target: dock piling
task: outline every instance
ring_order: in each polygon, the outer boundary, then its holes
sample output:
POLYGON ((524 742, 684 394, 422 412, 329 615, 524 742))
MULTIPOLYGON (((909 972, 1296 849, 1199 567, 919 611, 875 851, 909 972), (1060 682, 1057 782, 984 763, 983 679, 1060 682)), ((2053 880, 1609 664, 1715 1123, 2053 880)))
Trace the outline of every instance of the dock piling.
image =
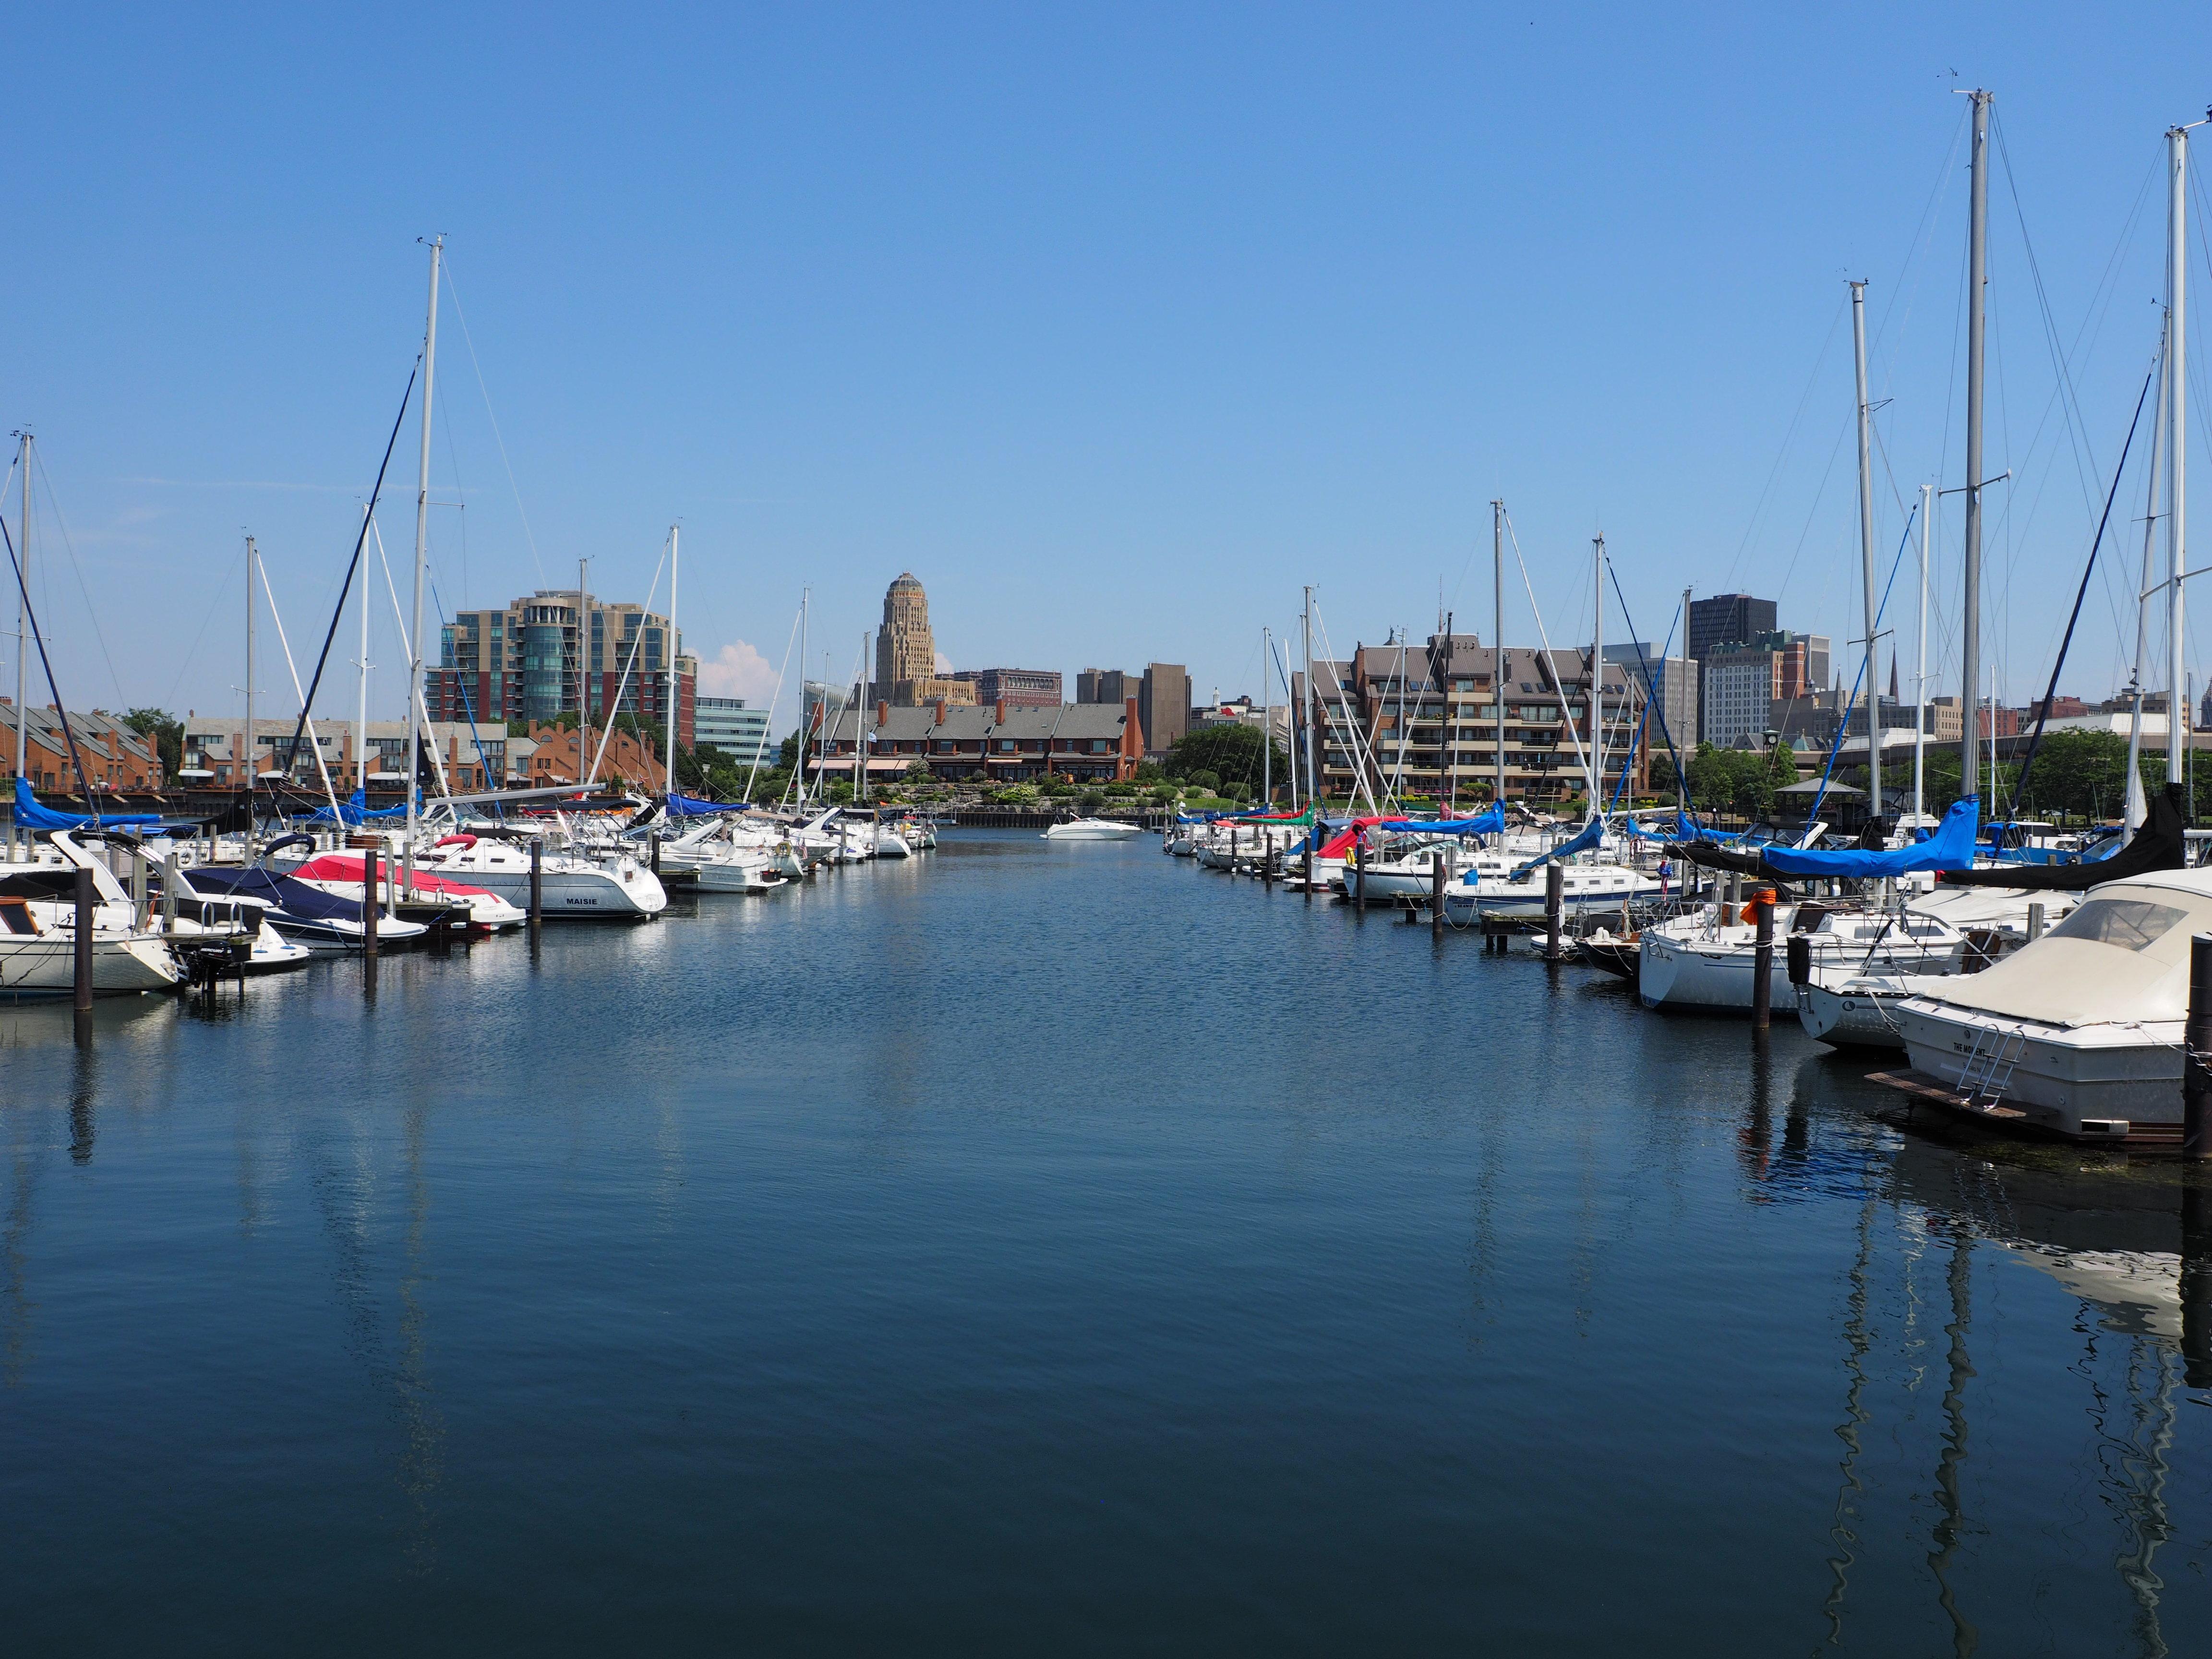
POLYGON ((2026 933, 2027 942, 2033 943, 2041 937, 2045 931, 2046 923, 2046 907, 2042 902, 2034 902, 2028 905, 2026 933))
POLYGON ((1432 938, 1441 939, 1445 923, 1445 856, 1440 849, 1431 853, 1431 924, 1432 938))
POLYGON ((1561 957, 1561 933, 1564 902, 1564 867, 1555 860, 1547 865, 1545 911, 1547 934, 1546 953, 1548 961, 1557 963, 1561 957))
POLYGON ((74 1008, 80 1013, 89 1012, 93 1000, 94 965, 93 936, 94 902, 94 890, 91 868, 80 865, 74 871, 75 930, 74 948, 74 1008))
POLYGON ((1310 903, 1313 896, 1314 858, 1310 831, 1303 855, 1303 896, 1305 902, 1310 903))
POLYGON ((1753 894, 1751 902, 1754 912, 1756 927, 1753 961, 1753 982, 1752 991, 1752 1021, 1754 1030, 1762 1033, 1770 1028, 1771 1016, 1771 971, 1773 962, 1773 890, 1763 888, 1753 894))
POLYGON ((2212 933, 2198 933, 2191 940, 2189 1002, 2184 1035, 2184 1116, 2182 1152, 2183 1158, 2198 1161, 2212 1158, 2212 933))
POLYGON ((534 838, 531 842, 528 911, 528 924, 534 939, 540 924, 542 916, 542 841, 534 838))

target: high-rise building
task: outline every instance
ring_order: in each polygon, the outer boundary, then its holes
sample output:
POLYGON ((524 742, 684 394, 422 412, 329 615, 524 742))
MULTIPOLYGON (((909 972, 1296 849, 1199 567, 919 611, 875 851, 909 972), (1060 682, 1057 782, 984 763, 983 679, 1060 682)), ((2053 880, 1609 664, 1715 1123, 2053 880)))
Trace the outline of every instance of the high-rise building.
POLYGON ((972 686, 975 703, 994 707, 1002 702, 1009 708, 1059 708, 1062 706, 1062 677, 1059 672, 1006 668, 957 671, 949 678, 972 686))
POLYGON ((674 657, 678 682, 678 741, 692 745, 696 665, 665 617, 634 604, 604 604, 586 591, 540 590, 500 610, 463 611, 441 629, 440 661, 426 671, 425 701, 432 720, 550 722, 588 702, 587 718, 595 724, 627 713, 656 732, 665 727, 668 657, 674 657))
POLYGON ((1121 703, 1130 695, 1140 695, 1141 676, 1122 671, 1085 668, 1077 677, 1077 702, 1080 703, 1121 703))
POLYGON ((1190 689, 1187 669, 1182 665, 1152 663, 1146 669, 1138 694, 1139 722, 1143 728, 1145 750, 1152 755, 1164 754, 1186 734, 1189 721, 1190 689))
POLYGON ((968 706, 975 701, 974 684, 936 675, 936 654, 926 593, 918 579, 910 571, 902 573, 887 588, 877 642, 873 696, 895 706, 911 707, 934 701, 968 706))
POLYGON ((745 699, 701 696, 695 702, 695 747, 715 747, 743 766, 772 764, 775 757, 769 744, 768 709, 749 707, 745 699))
POLYGON ((1686 750, 1697 744, 1700 665, 1696 659, 1684 657, 1660 658, 1653 646, 1633 644, 1606 646, 1604 653, 1607 662, 1622 666, 1638 690, 1646 690, 1646 681, 1658 691, 1657 712, 1664 728, 1648 734, 1652 749, 1663 751, 1669 741, 1686 750))
POLYGON ((1686 654, 1701 662, 1715 650, 1734 646, 1744 646, 1778 630, 1777 603, 1740 593, 1727 593, 1691 601, 1686 635, 1686 654))

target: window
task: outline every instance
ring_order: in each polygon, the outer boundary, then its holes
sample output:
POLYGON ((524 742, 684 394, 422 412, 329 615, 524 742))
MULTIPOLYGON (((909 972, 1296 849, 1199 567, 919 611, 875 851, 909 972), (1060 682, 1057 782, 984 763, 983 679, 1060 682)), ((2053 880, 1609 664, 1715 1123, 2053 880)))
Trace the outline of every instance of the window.
POLYGON ((2050 931, 2050 936, 2087 939, 2134 952, 2148 949, 2188 917, 2185 909, 2142 900, 2106 897, 2089 900, 2050 931))
MULTIPOLYGON (((1000 739, 998 747, 1001 753, 1012 753, 1017 751, 1018 746, 1017 741, 1011 739, 1000 739)), ((1871 769, 1871 762, 1869 768, 1871 769)))
POLYGON ((1090 751, 1095 754, 1109 753, 1113 746, 1108 739, 1097 738, 1091 740, 1090 751))

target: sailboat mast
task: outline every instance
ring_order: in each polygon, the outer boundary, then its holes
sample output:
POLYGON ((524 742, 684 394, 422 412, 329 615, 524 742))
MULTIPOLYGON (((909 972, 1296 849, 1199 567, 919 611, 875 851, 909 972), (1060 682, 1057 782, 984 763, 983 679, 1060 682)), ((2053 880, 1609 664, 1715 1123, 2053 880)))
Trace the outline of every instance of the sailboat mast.
MULTIPOLYGON (((1687 756, 1694 751, 1698 732, 1692 731, 1674 735, 1672 746, 1675 763, 1679 813, 1686 814, 1688 807, 1686 777, 1687 756)), ((1685 690, 1691 674, 1698 672, 1698 665, 1690 653, 1689 637, 1692 596, 1692 588, 1685 586, 1681 611, 1682 635, 1685 654, 1685 690)), ((1690 719, 1694 726, 1697 717, 1698 697, 1690 697, 1690 719)), ((1662 673, 1666 674, 1666 664, 1662 659, 1662 673)))
POLYGON ((2156 585, 2153 581, 2165 446, 2168 432, 2166 404, 2171 389, 2170 317, 2162 333, 2159 374, 2159 401, 2154 428, 2147 486, 2145 527, 2138 595, 2137 637, 2130 686, 2130 719, 2123 810, 2130 835, 2136 827, 2130 805, 2139 785, 2145 652, 2148 635, 2148 606, 2156 585))
POLYGON ((794 757, 798 773, 799 805, 803 808, 809 799, 807 749, 811 741, 810 714, 805 691, 805 676, 808 660, 808 629, 811 587, 803 586, 800 623, 801 720, 794 757))
POLYGON ((1506 658, 1503 635, 1503 568, 1504 510, 1502 500, 1493 499, 1493 588, 1494 617, 1492 693, 1495 745, 1495 783, 1493 799, 1502 811, 1506 786, 1506 763, 1504 734, 1506 658))
POLYGON ((1967 398, 1960 682, 1964 703, 1960 743, 1962 795, 1978 795, 1978 726, 1984 403, 1989 110, 1992 94, 1984 88, 1972 91, 1971 202, 1968 285, 1967 398))
POLYGON ((2185 781, 2184 749, 2189 739, 2188 710, 2182 706, 2185 695, 2185 444, 2187 398, 2185 323, 2187 127, 2176 126, 2167 132, 2170 185, 2168 239, 2168 374, 2173 393, 2167 400, 2167 543, 2170 568, 2168 601, 2169 648, 2167 783, 2170 788, 2185 781))
POLYGON ((1594 538, 1594 629, 1590 672, 1589 710, 1589 744, 1586 758, 1589 799, 1589 817, 1594 820, 1600 813, 1602 764, 1599 751, 1603 677, 1602 629, 1604 557, 1604 541, 1601 535, 1594 538))
POLYGON ((678 617, 678 585, 679 560, 678 526, 672 525, 670 538, 672 586, 669 623, 665 643, 667 694, 665 793, 672 800, 677 790, 676 767, 679 684, 677 668, 678 617))
POLYGON ((1315 699, 1313 681, 1311 585, 1304 586, 1304 601, 1302 619, 1304 702, 1304 744, 1308 799, 1317 804, 1324 796, 1316 763, 1316 746, 1314 722, 1315 699))
POLYGON ((30 571, 31 434, 27 430, 19 434, 19 465, 21 481, 21 529, 18 544, 21 583, 18 592, 17 669, 15 690, 16 737, 15 776, 20 781, 25 778, 27 753, 27 661, 30 643, 27 596, 30 571))
POLYGON ((1867 726, 1869 762, 1869 811, 1874 819, 1880 820, 1883 813, 1882 750, 1878 685, 1875 665, 1877 606, 1870 448, 1870 410, 1868 385, 1864 280, 1850 282, 1854 334, 1858 453, 1859 514, 1863 584, 1864 647, 1863 679, 1867 690, 1867 726))
POLYGON ((1271 633, 1269 628, 1262 624, 1262 722, 1263 753, 1261 805, 1264 810, 1272 801, 1272 753, 1271 680, 1273 667, 1271 633))
MULTIPOLYGON (((356 783, 363 792, 363 801, 366 805, 367 760, 367 726, 370 596, 368 574, 364 562, 359 594, 359 653, 357 663, 357 712, 354 744, 356 783)), ((365 523, 370 515, 370 508, 364 503, 365 523)))
POLYGON ((428 477, 431 453, 437 307, 442 247, 442 236, 431 240, 425 338, 423 393, 421 410, 417 505, 407 693, 406 796, 404 886, 412 888, 417 819, 417 778, 423 655, 423 599, 427 546, 428 477))
POLYGON ((588 559, 580 559, 578 585, 574 611, 579 704, 578 784, 587 782, 586 757, 589 750, 589 724, 588 632, 586 612, 588 559))
POLYGON ((1924 816, 1925 701, 1927 630, 1926 623, 1932 509, 1935 485, 1923 483, 1921 507, 1918 606, 1915 636, 1917 657, 1915 681, 1915 701, 1913 809, 1916 820, 1924 816))
POLYGON ((246 538, 246 580, 245 720, 244 743, 245 775, 249 798, 246 829, 250 841, 252 830, 254 792, 258 790, 258 758, 255 720, 255 587, 258 557, 254 537, 246 538))

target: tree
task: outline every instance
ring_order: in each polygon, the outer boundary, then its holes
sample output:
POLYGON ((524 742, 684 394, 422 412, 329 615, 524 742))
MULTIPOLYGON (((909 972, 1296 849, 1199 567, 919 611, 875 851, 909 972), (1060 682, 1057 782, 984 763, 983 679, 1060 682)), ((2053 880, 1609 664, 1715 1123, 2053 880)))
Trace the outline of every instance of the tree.
POLYGON ((1085 791, 1078 799, 1076 808, 1079 816, 1084 817, 1093 817, 1103 808, 1105 802, 1103 795, 1096 789, 1085 791))
POLYGON ((1186 734, 1172 746, 1166 769, 1170 775, 1196 782, 1200 773, 1212 774, 1216 782, 1242 781, 1255 793, 1262 781, 1264 756, 1272 749, 1273 776, 1288 779, 1288 757, 1255 727, 1240 723, 1224 723, 1199 728, 1186 734))
POLYGON ((165 781, 174 778, 183 764, 184 724, 166 710, 147 707, 130 709, 123 717, 123 723, 143 737, 152 737, 165 781))
POLYGON ((933 775, 925 760, 917 757, 910 763, 901 775, 903 782, 915 786, 927 786, 933 781, 933 775))

